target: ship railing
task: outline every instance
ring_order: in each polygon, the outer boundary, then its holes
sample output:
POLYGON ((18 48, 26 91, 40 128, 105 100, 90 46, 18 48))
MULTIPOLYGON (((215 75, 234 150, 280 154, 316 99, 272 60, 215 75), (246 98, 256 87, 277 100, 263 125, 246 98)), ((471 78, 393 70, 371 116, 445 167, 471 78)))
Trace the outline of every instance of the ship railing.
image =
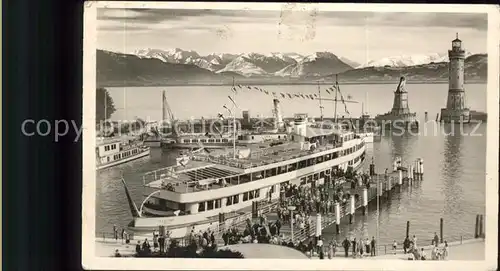
POLYGON ((213 156, 209 155, 207 156, 197 155, 192 159, 199 161, 204 161, 238 168, 245 169, 261 166, 291 159, 298 158, 308 155, 320 152, 342 147, 342 143, 336 143, 325 146, 321 146, 311 150, 286 149, 280 150, 269 150, 266 152, 260 151, 256 154, 251 154, 250 157, 254 159, 264 159, 259 162, 250 162, 244 159, 234 159, 224 155, 218 156, 213 156), (261 153, 265 153, 265 155, 261 155, 261 153))

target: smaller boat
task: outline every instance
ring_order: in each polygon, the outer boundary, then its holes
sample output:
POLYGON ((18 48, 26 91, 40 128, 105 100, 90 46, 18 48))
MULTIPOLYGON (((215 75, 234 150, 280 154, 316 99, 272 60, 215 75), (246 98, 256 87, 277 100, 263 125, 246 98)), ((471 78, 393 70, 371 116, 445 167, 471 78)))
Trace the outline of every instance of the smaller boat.
POLYGON ((150 155, 150 148, 144 145, 142 141, 128 140, 128 141, 121 138, 112 138, 110 139, 103 139, 102 141, 98 142, 98 146, 96 148, 96 158, 97 170, 99 170, 107 168, 134 160, 150 155))

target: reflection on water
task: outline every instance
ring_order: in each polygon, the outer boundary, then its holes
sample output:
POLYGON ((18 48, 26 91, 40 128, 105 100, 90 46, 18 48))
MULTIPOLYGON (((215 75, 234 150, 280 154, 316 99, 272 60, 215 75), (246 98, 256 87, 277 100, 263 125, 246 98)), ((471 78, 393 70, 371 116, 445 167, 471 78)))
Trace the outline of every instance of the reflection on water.
MULTIPOLYGON (((414 135, 407 133, 400 135, 383 135, 380 142, 376 142, 368 152, 368 157, 373 155, 377 172, 382 172, 387 168, 391 168, 392 162, 395 157, 401 157, 405 165, 418 158, 423 158, 425 168, 423 181, 414 182, 412 186, 404 188, 400 193, 393 192, 389 200, 381 198, 379 219, 380 227, 380 244, 390 244, 396 239, 401 244, 406 234, 406 222, 410 220, 410 235, 415 235, 421 240, 430 240, 435 232, 439 232, 439 219, 444 218, 444 238, 448 240, 458 240, 460 236, 473 237, 476 214, 485 213, 485 175, 486 125, 482 125, 475 133, 483 136, 472 136, 476 125, 464 125, 462 134, 457 128, 449 125, 442 125, 440 133, 430 133, 419 135, 414 135), (455 134, 450 132, 455 128, 455 134)), ((345 220, 341 226, 341 235, 336 239, 342 239, 346 236, 364 237, 367 233, 371 236, 376 236, 377 208, 376 202, 370 202, 366 218, 357 213, 353 225, 347 225, 345 220)), ((334 237, 336 230, 332 227, 324 230, 323 235, 328 238, 334 237)))
MULTIPOLYGON (((455 240, 461 237, 472 237, 474 232, 475 215, 485 212, 485 175, 486 125, 482 125, 476 132, 474 125, 467 125, 463 130, 464 134, 456 133, 450 134, 452 127, 448 125, 441 125, 442 132, 413 135, 406 133, 402 135, 383 135, 380 141, 369 145, 367 153, 368 162, 374 157, 377 172, 381 172, 392 167, 392 162, 395 157, 401 157, 404 165, 423 157, 425 168, 425 176, 423 181, 414 182, 413 186, 405 188, 400 192, 393 192, 389 199, 380 199, 380 244, 389 244, 396 240, 401 243, 406 235, 406 222, 410 220, 410 235, 415 235, 424 243, 432 238, 435 232, 439 232, 439 219, 444 218, 444 239, 455 240), (472 131, 483 136, 471 136, 472 131)), ((150 170, 174 164, 176 153, 166 153, 160 163, 153 163, 147 159, 138 160, 124 165, 99 172, 97 176, 97 205, 96 232, 110 231, 113 224, 124 226, 130 222, 131 216, 123 189, 119 179, 123 176, 127 182, 132 196, 138 205, 142 199, 142 174, 150 170)), ((368 207, 367 215, 363 216, 360 212, 356 214, 352 225, 348 225, 348 219, 342 220, 339 237, 335 235, 335 227, 326 228, 322 233, 327 239, 334 238, 340 241, 347 236, 362 238, 370 238, 376 236, 377 220, 377 202, 371 202, 368 207)), ((366 162, 364 170, 369 169, 366 162)))

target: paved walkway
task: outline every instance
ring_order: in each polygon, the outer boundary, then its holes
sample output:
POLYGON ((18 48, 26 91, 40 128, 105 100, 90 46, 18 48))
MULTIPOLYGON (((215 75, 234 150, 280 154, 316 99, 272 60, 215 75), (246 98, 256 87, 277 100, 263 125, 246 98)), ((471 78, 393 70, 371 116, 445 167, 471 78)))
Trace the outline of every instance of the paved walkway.
MULTIPOLYGON (((456 242, 449 242, 449 253, 448 260, 480 261, 484 261, 485 257, 485 243, 483 239, 472 239, 468 240, 464 240, 460 245, 460 241, 456 242)), ((404 253, 402 250, 397 250, 395 254, 389 254, 372 257, 366 257, 362 259, 393 259, 408 260, 409 255, 404 253)), ((347 259, 355 259, 351 257, 345 258, 343 248, 336 253, 336 258, 347 259)), ((431 255, 432 246, 423 246, 424 250, 428 259, 431 255)), ((320 259, 317 257, 313 257, 313 259, 320 259)))
MULTIPOLYGON (((467 260, 472 261, 476 260, 481 261, 485 259, 485 244, 483 239, 472 239, 468 240, 464 240, 461 245, 461 241, 455 242, 449 242, 449 255, 448 260, 467 260)), ((109 257, 113 256, 116 249, 118 249, 120 253, 123 257, 129 257, 135 255, 135 246, 137 242, 131 241, 130 245, 123 244, 121 240, 116 241, 113 239, 107 239, 104 241, 98 237, 95 244, 96 252, 96 256, 101 257, 109 257)), ((405 255, 402 250, 397 250, 396 255, 392 254, 382 255, 374 257, 367 257, 363 259, 399 259, 404 260, 408 259, 408 255, 405 255)), ((343 248, 342 248, 336 252, 336 258, 345 259, 343 248)), ((424 246, 424 250, 427 256, 430 258, 432 246, 424 246)), ((318 259, 318 257, 313 257, 313 259, 318 259)), ((248 244, 247 246, 252 246, 252 244, 248 244)), ((353 259, 355 258, 349 257, 348 259, 353 259)))

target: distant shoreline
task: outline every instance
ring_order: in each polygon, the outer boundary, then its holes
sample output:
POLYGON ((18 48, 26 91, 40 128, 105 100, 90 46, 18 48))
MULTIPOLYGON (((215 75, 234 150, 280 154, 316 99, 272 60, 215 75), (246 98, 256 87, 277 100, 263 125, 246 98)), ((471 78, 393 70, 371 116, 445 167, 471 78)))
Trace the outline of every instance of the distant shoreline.
MULTIPOLYGON (((167 83, 163 82, 161 83, 147 84, 134 82, 126 83, 121 82, 117 83, 109 83, 97 84, 98 87, 108 88, 111 87, 165 87, 188 86, 231 86, 233 83, 225 82, 221 82, 205 83, 201 82, 193 83, 167 83)), ((311 81, 305 82, 246 82, 242 81, 240 82, 236 82, 237 85, 263 86, 276 85, 288 86, 295 85, 318 85, 318 82, 311 81)), ((396 85, 399 83, 396 81, 339 81, 339 85, 358 85, 379 84, 383 84, 396 85)), ((448 84, 448 81, 407 81, 406 84, 448 84)), ((465 83, 468 84, 485 84, 488 82, 484 80, 471 80, 465 83)), ((319 82, 319 85, 332 85, 334 82, 319 82)))

